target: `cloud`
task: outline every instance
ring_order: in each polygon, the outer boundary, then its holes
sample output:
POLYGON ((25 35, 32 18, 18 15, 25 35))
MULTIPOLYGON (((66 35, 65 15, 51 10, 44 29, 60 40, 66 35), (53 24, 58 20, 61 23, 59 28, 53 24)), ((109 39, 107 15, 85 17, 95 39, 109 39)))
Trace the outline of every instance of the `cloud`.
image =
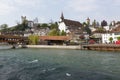
POLYGON ((81 12, 87 12, 96 10, 98 6, 97 7, 96 0, 86 0, 88 1, 82 0, 70 0, 68 3, 68 5, 69 9, 76 10, 74 11, 81 12))

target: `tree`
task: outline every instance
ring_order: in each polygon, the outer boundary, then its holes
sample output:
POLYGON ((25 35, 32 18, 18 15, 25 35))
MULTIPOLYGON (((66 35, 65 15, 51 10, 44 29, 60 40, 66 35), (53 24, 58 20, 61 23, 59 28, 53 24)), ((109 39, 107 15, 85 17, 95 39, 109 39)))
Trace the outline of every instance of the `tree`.
POLYGON ((39 24, 35 27, 40 28, 41 28, 41 25, 39 24))
POLYGON ((40 26, 44 28, 48 27, 48 24, 47 23, 44 23, 40 26))
POLYGON ((99 27, 100 26, 99 22, 96 22, 96 27, 99 27))
POLYGON ((102 28, 103 27, 108 25, 107 22, 108 21, 103 20, 101 23, 102 28))
POLYGON ((27 38, 29 39, 29 44, 34 45, 38 44, 39 40, 39 36, 37 35, 31 35, 27 38))
POLYGON ((120 36, 116 38, 118 39, 116 40, 120 40, 120 36))
POLYGON ((59 36, 60 34, 59 35, 59 30, 55 29, 53 29, 47 34, 50 36, 59 36))
POLYGON ((50 26, 51 29, 58 29, 58 25, 56 21, 55 23, 51 23, 50 26))
POLYGON ((101 32, 105 32, 106 30, 104 28, 100 27, 96 29, 98 30, 96 31, 101 32))
POLYGON ((90 28, 87 26, 84 28, 87 33, 87 34, 91 35, 91 33, 92 33, 90 28))
POLYGON ((113 39, 111 36, 109 39, 110 43, 112 43, 113 39))
POLYGON ((66 33, 63 29, 62 32, 59 34, 62 36, 66 36, 66 33))
POLYGON ((92 26, 95 27, 96 27, 97 24, 95 19, 92 23, 92 26))
POLYGON ((6 31, 8 29, 8 25, 7 24, 3 24, 0 26, 1 30, 2 31, 6 31))
POLYGON ((83 28, 84 27, 88 26, 86 22, 83 22, 82 26, 83 24, 83 28))
POLYGON ((82 26, 83 30, 87 32, 87 34, 91 35, 91 29, 90 29, 88 24, 85 22, 83 22, 82 26))

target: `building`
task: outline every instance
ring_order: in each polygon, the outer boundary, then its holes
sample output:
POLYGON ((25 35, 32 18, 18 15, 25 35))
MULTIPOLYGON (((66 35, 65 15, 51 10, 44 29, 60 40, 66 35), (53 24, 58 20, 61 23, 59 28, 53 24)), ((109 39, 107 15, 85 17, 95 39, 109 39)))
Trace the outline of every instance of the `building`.
POLYGON ((112 38, 113 39, 112 42, 116 42, 117 41, 117 37, 120 37, 120 25, 117 25, 116 27, 109 32, 102 34, 102 43, 110 43, 110 40, 108 39, 112 38))
POLYGON ((59 28, 61 32, 63 30, 67 33, 72 32, 72 31, 76 32, 77 31, 78 33, 78 30, 81 30, 82 24, 78 21, 77 21, 66 19, 65 20, 62 12, 60 20, 58 26, 59 24, 59 28))
POLYGON ((40 44, 54 45, 63 45, 67 43, 65 42, 68 42, 71 38, 68 36, 40 36, 40 44))
POLYGON ((32 21, 27 21, 29 27, 32 28, 34 27, 34 22, 32 21))
POLYGON ((60 19, 59 23, 58 21, 59 29, 61 31, 65 31, 67 34, 67 36, 71 36, 73 39, 73 41, 77 41, 79 38, 79 37, 83 32, 82 28, 82 24, 78 21, 77 21, 66 19, 64 17, 62 12, 60 19))

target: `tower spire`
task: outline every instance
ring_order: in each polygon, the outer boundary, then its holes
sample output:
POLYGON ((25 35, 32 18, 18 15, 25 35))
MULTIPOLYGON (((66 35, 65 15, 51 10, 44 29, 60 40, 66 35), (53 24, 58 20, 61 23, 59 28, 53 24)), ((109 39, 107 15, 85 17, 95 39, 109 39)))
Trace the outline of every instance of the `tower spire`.
POLYGON ((64 20, 64 16, 62 11, 61 16, 62 22, 64 20))

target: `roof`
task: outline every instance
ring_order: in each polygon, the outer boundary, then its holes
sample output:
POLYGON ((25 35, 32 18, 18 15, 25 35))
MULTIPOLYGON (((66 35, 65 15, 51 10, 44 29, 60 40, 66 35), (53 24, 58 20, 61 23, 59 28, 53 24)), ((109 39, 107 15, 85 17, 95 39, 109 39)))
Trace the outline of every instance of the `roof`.
POLYGON ((64 24, 65 22, 66 26, 79 27, 83 26, 82 25, 80 22, 71 20, 65 19, 64 20, 64 24))
POLYGON ((68 36, 40 36, 40 39, 43 40, 70 40, 70 37, 68 36))
POLYGON ((120 32, 120 25, 118 26, 114 29, 110 32, 120 32))
POLYGON ((119 21, 115 24, 120 24, 120 21, 119 21))

